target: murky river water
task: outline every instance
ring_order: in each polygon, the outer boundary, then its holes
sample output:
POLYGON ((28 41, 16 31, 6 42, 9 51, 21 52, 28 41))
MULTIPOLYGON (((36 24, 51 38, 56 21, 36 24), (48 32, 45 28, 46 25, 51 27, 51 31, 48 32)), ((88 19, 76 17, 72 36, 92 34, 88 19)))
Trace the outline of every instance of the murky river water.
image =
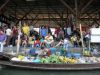
POLYGON ((36 70, 27 70, 29 69, 25 70, 27 69, 22 69, 14 68, 2 67, 4 68, 0 68, 0 75, 100 75, 100 70, 84 71, 46 71, 42 70, 44 71, 36 70))

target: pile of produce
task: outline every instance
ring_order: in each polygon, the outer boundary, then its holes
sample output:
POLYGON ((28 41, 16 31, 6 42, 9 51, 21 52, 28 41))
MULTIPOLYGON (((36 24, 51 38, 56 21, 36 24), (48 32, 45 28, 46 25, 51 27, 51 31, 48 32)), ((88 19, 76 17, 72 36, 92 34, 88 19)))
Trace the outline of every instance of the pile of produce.
POLYGON ((30 58, 20 55, 18 57, 14 57, 10 60, 15 61, 21 61, 28 62, 41 63, 55 63, 59 64, 60 63, 64 63, 64 64, 68 63, 72 64, 77 63, 77 59, 64 57, 65 56, 52 55, 51 55, 48 57, 44 57, 40 58, 42 57, 32 58, 34 57, 30 58))
POLYGON ((66 63, 64 64, 68 63, 72 64, 77 63, 77 60, 73 58, 68 58, 64 56, 53 55, 49 56, 51 57, 41 58, 41 63, 66 63))
POLYGON ((88 50, 84 50, 83 53, 84 56, 91 56, 91 52, 88 50))
POLYGON ((61 64, 78 64, 85 63, 83 64, 92 63, 100 63, 100 57, 86 57, 74 58, 70 58, 63 56, 55 55, 51 55, 48 57, 29 57, 31 58, 27 57, 23 56, 24 55, 19 55, 18 57, 14 57, 10 60, 15 61, 20 61, 27 62, 40 63, 48 63, 61 64))
POLYGON ((10 60, 14 61, 18 61, 29 62, 33 62, 29 59, 27 59, 29 58, 22 55, 18 55, 17 57, 14 57, 10 60))

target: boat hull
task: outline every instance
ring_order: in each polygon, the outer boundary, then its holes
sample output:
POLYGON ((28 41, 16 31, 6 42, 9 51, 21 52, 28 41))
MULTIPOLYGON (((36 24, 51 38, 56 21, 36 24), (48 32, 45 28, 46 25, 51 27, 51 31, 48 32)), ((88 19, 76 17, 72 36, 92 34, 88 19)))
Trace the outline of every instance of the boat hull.
POLYGON ((36 63, 30 62, 16 61, 11 61, 10 59, 12 56, 4 54, 0 54, 0 65, 4 65, 9 67, 13 67, 27 69, 32 69, 45 70, 93 70, 100 69, 100 63, 93 63, 89 64, 91 63, 85 64, 61 64, 47 63, 36 63))
POLYGON ((88 64, 46 64, 36 63, 22 62, 12 61, 14 62, 10 61, 1 61, 0 59, 0 64, 3 65, 11 67, 14 67, 26 69, 32 69, 45 70, 91 70, 100 69, 100 63, 88 64))

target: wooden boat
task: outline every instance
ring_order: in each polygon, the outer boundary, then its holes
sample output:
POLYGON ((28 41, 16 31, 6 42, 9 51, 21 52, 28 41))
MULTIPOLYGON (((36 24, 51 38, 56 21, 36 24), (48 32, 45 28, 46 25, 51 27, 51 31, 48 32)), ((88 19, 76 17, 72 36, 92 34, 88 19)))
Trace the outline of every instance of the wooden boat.
POLYGON ((29 62, 15 61, 10 61, 10 59, 8 59, 12 56, 5 54, 0 54, 0 65, 4 65, 9 67, 13 67, 25 69, 32 69, 45 70, 91 70, 100 69, 100 63, 96 63, 86 64, 49 64, 37 63, 29 62))

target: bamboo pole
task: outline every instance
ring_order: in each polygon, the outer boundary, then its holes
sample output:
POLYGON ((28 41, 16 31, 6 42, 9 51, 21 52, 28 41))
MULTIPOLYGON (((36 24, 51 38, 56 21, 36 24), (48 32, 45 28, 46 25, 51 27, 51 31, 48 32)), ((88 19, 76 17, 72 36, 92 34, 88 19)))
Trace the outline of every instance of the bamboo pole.
POLYGON ((90 32, 89 37, 89 52, 91 52, 91 38, 90 40, 91 34, 90 36, 91 32, 90 33, 91 30, 89 28, 89 34, 90 32))
POLYGON ((17 56, 19 53, 20 43, 20 39, 21 27, 21 21, 19 21, 19 29, 18 34, 19 32, 18 36, 17 47, 17 56))
POLYGON ((90 36, 89 39, 89 52, 91 52, 91 47, 90 36))
POLYGON ((83 53, 84 51, 84 44, 83 39, 82 28, 81 23, 80 25, 80 32, 81 36, 82 48, 83 53))
POLYGON ((17 47, 17 56, 19 53, 20 44, 19 46, 20 43, 20 33, 18 36, 17 47))

